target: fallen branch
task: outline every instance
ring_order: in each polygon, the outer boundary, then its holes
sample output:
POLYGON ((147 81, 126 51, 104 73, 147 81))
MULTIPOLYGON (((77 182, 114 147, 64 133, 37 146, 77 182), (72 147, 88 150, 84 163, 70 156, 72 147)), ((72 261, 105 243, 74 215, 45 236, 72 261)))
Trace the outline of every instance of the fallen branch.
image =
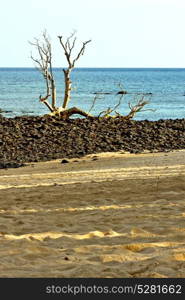
POLYGON ((72 107, 72 108, 60 110, 52 112, 50 115, 54 116, 58 115, 59 116, 64 120, 65 120, 69 119, 72 115, 77 114, 82 116, 87 117, 93 118, 94 117, 90 114, 76 107, 72 107))

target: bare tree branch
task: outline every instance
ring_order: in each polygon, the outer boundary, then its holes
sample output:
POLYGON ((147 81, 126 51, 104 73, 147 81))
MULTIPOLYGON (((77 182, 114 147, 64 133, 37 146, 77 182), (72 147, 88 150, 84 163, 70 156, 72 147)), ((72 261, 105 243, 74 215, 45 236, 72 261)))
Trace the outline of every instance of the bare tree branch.
POLYGON ((138 101, 134 107, 130 102, 129 105, 130 111, 128 115, 126 116, 125 117, 125 118, 130 119, 134 117, 136 113, 143 111, 156 111, 152 109, 147 109, 143 110, 143 107, 148 104, 149 104, 149 101, 147 101, 143 98, 145 97, 143 95, 142 98, 139 100, 138 101))
POLYGON ((83 42, 83 45, 75 59, 74 59, 72 64, 74 68, 75 63, 80 57, 81 56, 84 54, 85 48, 86 45, 91 42, 91 40, 87 40, 89 41, 83 42))
POLYGON ((46 30, 45 30, 42 35, 43 40, 41 43, 38 38, 34 38, 34 42, 30 42, 31 45, 35 47, 38 53, 39 58, 34 58, 32 54, 31 56, 31 60, 32 59, 43 76, 46 84, 46 95, 47 96, 43 97, 40 96, 40 101, 41 101, 48 106, 51 111, 55 111, 56 101, 56 91, 55 82, 52 69, 52 57, 51 44, 48 36, 46 30), (52 98, 52 103, 50 106, 48 102, 45 101, 51 96, 52 98))
POLYGON ((122 94, 119 98, 119 100, 117 104, 115 105, 111 111, 112 112, 116 110, 121 104, 122 99, 124 95, 122 94))
POLYGON ((94 107, 97 100, 98 99, 102 99, 97 95, 96 94, 93 100, 92 104, 88 112, 88 114, 92 111, 93 107, 94 107))
POLYGON ((104 116, 102 117, 106 117, 111 116, 109 115, 113 112, 115 112, 118 117, 118 114, 120 113, 116 112, 116 110, 121 104, 122 99, 124 95, 122 95, 124 94, 120 95, 118 103, 113 107, 114 108, 109 107, 104 111, 100 112, 98 116, 99 118, 102 114, 104 116))
POLYGON ((71 91, 71 87, 72 83, 70 76, 71 72, 74 67, 76 62, 84 52, 86 46, 91 40, 84 42, 81 48, 76 57, 76 58, 73 59, 72 57, 73 51, 75 47, 76 41, 77 39, 75 35, 76 32, 75 31, 66 39, 68 40, 64 41, 62 36, 58 36, 59 40, 60 43, 63 49, 68 63, 68 67, 65 69, 63 69, 64 76, 65 82, 65 91, 63 103, 62 107, 65 109, 66 109, 70 100, 71 91))

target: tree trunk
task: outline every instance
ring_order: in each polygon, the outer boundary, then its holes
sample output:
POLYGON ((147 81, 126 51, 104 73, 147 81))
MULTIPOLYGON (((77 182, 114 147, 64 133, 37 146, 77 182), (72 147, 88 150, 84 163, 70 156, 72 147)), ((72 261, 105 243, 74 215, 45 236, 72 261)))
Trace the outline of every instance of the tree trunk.
POLYGON ((71 83, 70 77, 71 69, 66 69, 68 70, 63 69, 65 80, 65 92, 64 99, 62 107, 65 109, 67 108, 68 103, 70 99, 71 87, 72 81, 71 83))
POLYGON ((52 95, 51 94, 52 98, 52 107, 54 111, 56 108, 56 92, 55 81, 52 79, 51 83, 52 95))
POLYGON ((94 117, 90 114, 76 107, 73 107, 68 109, 64 109, 60 107, 59 109, 58 107, 58 110, 52 112, 50 115, 55 116, 55 115, 59 115, 61 119, 66 120, 70 118, 70 116, 75 115, 73 114, 78 114, 85 117, 93 118, 94 117))

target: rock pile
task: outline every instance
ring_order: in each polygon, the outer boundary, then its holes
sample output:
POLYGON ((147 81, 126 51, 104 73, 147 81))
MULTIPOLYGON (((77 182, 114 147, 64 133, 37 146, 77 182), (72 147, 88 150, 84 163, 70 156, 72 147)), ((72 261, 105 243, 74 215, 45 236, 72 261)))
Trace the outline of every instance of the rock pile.
POLYGON ((140 121, 131 120, 127 121, 122 118, 98 119, 99 118, 87 119, 72 119, 65 121, 48 116, 38 116, 34 117, 26 116, 16 117, 13 119, 0 116, 0 159, 1 165, 8 163, 18 163, 44 161, 59 158, 69 158, 80 157, 89 154, 107 151, 118 151, 123 150, 132 153, 139 153, 145 150, 154 151, 168 151, 176 149, 185 149, 185 119, 149 121, 148 120, 140 121))

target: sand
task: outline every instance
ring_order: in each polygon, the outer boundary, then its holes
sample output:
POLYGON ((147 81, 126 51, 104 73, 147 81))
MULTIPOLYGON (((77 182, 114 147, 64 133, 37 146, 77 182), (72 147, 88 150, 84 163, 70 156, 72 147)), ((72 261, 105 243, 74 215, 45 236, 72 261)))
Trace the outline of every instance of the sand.
POLYGON ((61 164, 61 160, 39 163, 29 164, 25 167, 16 169, 0 170, 0 277, 90 277, 123 278, 142 277, 153 278, 185 277, 185 151, 176 151, 167 153, 145 153, 141 154, 111 153, 103 153, 96 155, 90 155, 80 159, 70 159, 69 163, 61 164))

